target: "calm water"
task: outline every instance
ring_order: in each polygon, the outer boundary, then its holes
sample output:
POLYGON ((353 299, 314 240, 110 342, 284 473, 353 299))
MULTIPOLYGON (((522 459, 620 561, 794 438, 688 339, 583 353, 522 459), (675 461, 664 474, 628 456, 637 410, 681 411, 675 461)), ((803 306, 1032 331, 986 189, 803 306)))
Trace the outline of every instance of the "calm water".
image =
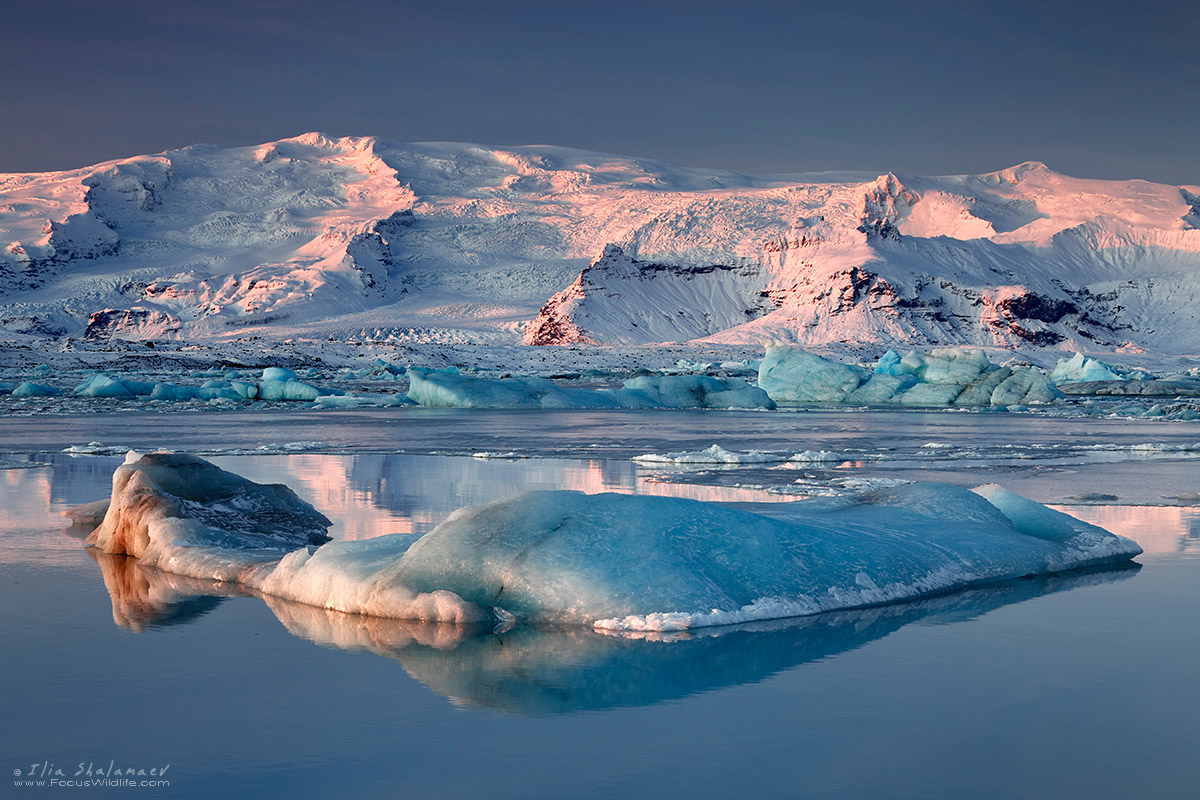
MULTIPOLYGON (((403 410, 328 414, 107 416, 0 421, 2 458, 32 466, 0 471, 0 629, 4 637, 0 751, 9 774, 49 761, 71 778, 80 763, 169 766, 170 788, 123 789, 157 796, 666 797, 1195 797, 1200 784, 1197 665, 1200 661, 1200 507, 1188 504, 1200 485, 1194 450, 1131 448, 1149 442, 1183 449, 1200 441, 1200 426, 970 414, 568 413, 536 416, 497 412, 413 413, 403 410), (349 539, 429 529, 455 508, 534 488, 653 492, 720 501, 768 500, 761 487, 858 479, 930 477, 970 485, 993 480, 1139 541, 1147 551, 1131 569, 1021 581, 917 603, 658 639, 518 628, 504 634, 339 615, 142 569, 126 558, 94 556, 60 516, 61 509, 105 496, 119 456, 67 456, 56 451, 93 440, 113 445, 226 451, 269 443, 321 442, 314 453, 213 456, 217 464, 260 481, 284 481, 337 522, 332 535, 349 539), (716 442, 729 449, 834 450, 847 457, 829 465, 680 470, 637 466, 629 455, 705 448, 716 442), (484 450, 540 456, 516 460, 477 460, 465 454, 484 450)), ((0 796, 38 796, 51 790, 5 784, 0 796)))

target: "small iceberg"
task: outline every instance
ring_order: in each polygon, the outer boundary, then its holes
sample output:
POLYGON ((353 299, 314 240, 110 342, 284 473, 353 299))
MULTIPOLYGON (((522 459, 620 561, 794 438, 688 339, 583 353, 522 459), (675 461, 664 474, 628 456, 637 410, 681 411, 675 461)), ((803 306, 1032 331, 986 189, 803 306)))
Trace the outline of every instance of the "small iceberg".
MULTIPOLYGON (((135 556, 142 564, 185 576, 225 581, 239 580, 250 566, 278 561, 283 555, 300 547, 325 543, 331 522, 283 484, 257 484, 192 455, 163 452, 142 454, 130 450, 123 464, 114 471, 112 493, 100 524, 86 540, 103 552, 135 556)), ((67 513, 80 522, 100 516, 98 504, 87 504, 67 513)))
POLYGON ((894 351, 885 352, 873 370, 829 360, 794 346, 770 345, 760 365, 758 385, 779 405, 832 404, 859 405, 889 405, 926 408, 949 407, 975 407, 1052 404, 1064 396, 1041 371, 1026 367, 1003 367, 990 363, 982 350, 958 347, 937 349, 924 353, 913 351, 902 357, 894 351))
POLYGON ((620 388, 595 389, 560 386, 545 378, 514 376, 493 379, 460 374, 455 371, 409 368, 408 373, 410 384, 408 398, 421 406, 451 408, 595 409, 714 408, 774 409, 775 404, 762 389, 736 378, 721 379, 700 375, 672 375, 640 376, 626 380, 620 388))

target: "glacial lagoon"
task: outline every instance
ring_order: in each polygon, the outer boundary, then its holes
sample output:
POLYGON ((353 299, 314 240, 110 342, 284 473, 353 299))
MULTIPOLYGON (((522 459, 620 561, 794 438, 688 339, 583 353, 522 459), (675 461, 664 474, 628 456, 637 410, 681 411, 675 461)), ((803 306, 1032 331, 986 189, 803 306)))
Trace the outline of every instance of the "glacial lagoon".
POLYGON ((69 776, 87 764, 170 765, 171 797, 287 796, 299 791, 345 796, 540 797, 584 796, 937 797, 1187 797, 1200 782, 1194 708, 1200 566, 1200 431, 1194 424, 993 413, 901 412, 522 412, 401 409, 355 411, 77 416, 0 420, 0 565, 6 673, 3 745, 10 772, 50 763, 69 776), (448 626, 358 617, 251 595, 231 585, 185 579, 87 549, 61 510, 106 496, 125 448, 190 450, 255 481, 285 482, 332 520, 335 540, 428 531, 456 509, 533 488, 653 494, 732 503, 791 500, 920 479, 970 486, 993 482, 1137 541, 1145 551, 1134 566, 1013 581, 908 603, 673 634, 613 634, 578 628, 448 626), (700 451, 715 444, 731 452, 776 452, 781 460, 733 465, 634 462, 634 455, 700 451), (789 462, 792 453, 824 451, 828 459, 789 462))

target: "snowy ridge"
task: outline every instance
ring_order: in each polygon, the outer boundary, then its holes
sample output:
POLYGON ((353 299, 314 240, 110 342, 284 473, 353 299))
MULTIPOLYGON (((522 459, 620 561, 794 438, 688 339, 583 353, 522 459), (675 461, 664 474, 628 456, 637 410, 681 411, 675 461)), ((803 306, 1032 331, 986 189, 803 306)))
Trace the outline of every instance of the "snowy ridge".
POLYGON ((1200 293, 1200 189, 1140 182, 1073 179, 1034 161, 982 176, 829 175, 752 177, 550 146, 499 148, 457 143, 410 144, 312 133, 252 147, 224 148, 202 145, 57 173, 0 175, 0 327, 11 337, 204 340, 371 335, 432 343, 627 344, 692 341, 749 344, 776 341, 810 346, 928 344, 1192 353, 1200 348, 1200 322, 1194 309, 1200 293))

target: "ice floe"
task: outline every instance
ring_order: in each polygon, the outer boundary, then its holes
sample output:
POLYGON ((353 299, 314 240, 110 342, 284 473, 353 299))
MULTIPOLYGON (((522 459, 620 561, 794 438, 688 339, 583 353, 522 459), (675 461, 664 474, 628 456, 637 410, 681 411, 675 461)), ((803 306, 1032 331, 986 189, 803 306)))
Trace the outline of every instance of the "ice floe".
POLYGON ((425 536, 397 535, 320 545, 328 521, 284 487, 254 484, 190 455, 131 453, 114 474, 112 498, 102 523, 88 540, 107 552, 131 554, 150 566, 190 576, 239 581, 266 594, 334 610, 378 616, 466 623, 498 618, 592 626, 612 630, 677 630, 887 603, 1002 580, 1126 561, 1141 552, 1137 544, 991 485, 971 491, 939 484, 905 484, 831 500, 788 503, 769 512, 668 497, 552 491, 530 492, 457 511, 425 536))
POLYGON ((760 451, 737 452, 727 450, 715 444, 708 448, 697 451, 684 451, 661 454, 645 454, 632 457, 633 461, 645 464, 710 465, 749 465, 788 462, 803 464, 830 464, 842 460, 838 454, 828 451, 805 451, 791 455, 760 451))

